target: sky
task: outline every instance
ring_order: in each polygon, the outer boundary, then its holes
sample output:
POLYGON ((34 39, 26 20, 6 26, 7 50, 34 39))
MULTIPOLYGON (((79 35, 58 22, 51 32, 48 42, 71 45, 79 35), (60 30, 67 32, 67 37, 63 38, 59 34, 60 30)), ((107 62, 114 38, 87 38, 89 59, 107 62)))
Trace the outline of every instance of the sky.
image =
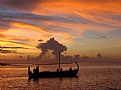
POLYGON ((54 37, 57 41, 66 46, 67 46, 67 51, 63 54, 69 55, 80 54, 81 56, 84 55, 95 57, 97 53, 102 53, 102 55, 107 56, 116 57, 120 57, 121 55, 121 0, 67 0, 0 0, 0 46, 3 47, 16 47, 14 48, 4 48, 0 49, 1 53, 1 57, 5 59, 14 59, 19 57, 20 56, 25 56, 29 55, 33 57, 37 57, 41 51, 41 50, 36 48, 36 47, 39 43, 43 43, 50 39, 54 37))

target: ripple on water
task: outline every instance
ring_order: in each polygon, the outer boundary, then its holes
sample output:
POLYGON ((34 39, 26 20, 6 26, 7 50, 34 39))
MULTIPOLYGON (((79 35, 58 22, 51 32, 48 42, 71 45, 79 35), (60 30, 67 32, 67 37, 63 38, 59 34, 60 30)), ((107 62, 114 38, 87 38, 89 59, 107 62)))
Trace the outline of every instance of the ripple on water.
POLYGON ((0 77, 1 76, 3 78, 0 78, 0 86, 2 89, 3 90, 93 90, 91 89, 96 90, 120 90, 121 88, 121 68, 106 68, 99 68, 95 66, 95 69, 94 67, 90 68, 89 67, 83 68, 85 67, 81 68, 78 74, 79 77, 77 78, 41 78, 38 80, 33 80, 33 79, 29 81, 27 75, 27 68, 13 68, 8 69, 6 68, 2 68, 1 73, 0 77))

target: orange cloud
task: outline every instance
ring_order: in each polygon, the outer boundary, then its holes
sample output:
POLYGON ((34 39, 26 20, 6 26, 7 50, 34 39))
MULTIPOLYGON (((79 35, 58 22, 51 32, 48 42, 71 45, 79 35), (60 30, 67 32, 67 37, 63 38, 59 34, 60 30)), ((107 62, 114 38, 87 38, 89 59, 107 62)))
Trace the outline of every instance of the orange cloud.
MULTIPOLYGON (((1 40, 5 41, 18 42, 13 44, 17 45, 21 43, 24 43, 28 45, 32 45, 36 46, 38 42, 37 39, 42 39, 44 43, 44 41, 48 40, 48 38, 50 38, 54 37, 58 40, 67 45, 72 41, 77 38, 81 38, 84 32, 89 31, 102 32, 100 33, 119 29, 121 28, 121 1, 117 0, 93 0, 95 1, 89 0, 39 0, 26 0, 28 1, 22 0, 2 0, 0 2, 2 9, 0 9, 0 26, 3 27, 3 28, 0 28, 1 34, 0 33, 1 40), (8 27, 6 28, 4 29, 4 27, 8 27)), ((11 45, 11 44, 7 42, 6 45, 11 45)))

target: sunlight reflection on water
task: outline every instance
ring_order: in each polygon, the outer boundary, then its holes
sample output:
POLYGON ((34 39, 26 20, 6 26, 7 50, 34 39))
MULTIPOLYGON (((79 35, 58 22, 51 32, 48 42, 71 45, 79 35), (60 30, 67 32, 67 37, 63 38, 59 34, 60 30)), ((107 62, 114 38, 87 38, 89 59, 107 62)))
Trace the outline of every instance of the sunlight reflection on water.
MULTIPOLYGON (((33 79, 29 81, 27 75, 27 67, 18 67, 12 66, 14 67, 3 67, 1 68, 0 81, 1 81, 0 84, 1 90, 91 90, 89 89, 98 90, 102 90, 117 89, 121 89, 121 66, 86 66, 80 67, 80 70, 78 74, 78 78, 41 78, 37 80, 33 80, 33 79)), ((48 68, 50 69, 43 67, 42 66, 41 70, 53 70, 57 67, 52 66, 54 67, 48 68)), ((66 67, 64 68, 68 68, 70 67, 66 67)))

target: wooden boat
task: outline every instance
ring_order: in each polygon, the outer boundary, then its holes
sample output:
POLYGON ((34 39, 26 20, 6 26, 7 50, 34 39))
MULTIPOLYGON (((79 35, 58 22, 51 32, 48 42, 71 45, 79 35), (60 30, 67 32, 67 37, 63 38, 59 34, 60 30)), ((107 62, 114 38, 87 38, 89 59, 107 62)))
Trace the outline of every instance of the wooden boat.
POLYGON ((39 72, 39 66, 37 67, 36 68, 34 72, 33 73, 30 71, 30 67, 28 67, 28 75, 29 79, 34 78, 45 78, 58 77, 77 77, 77 74, 79 70, 79 66, 77 62, 75 62, 77 66, 77 69, 72 70, 71 67, 69 70, 63 71, 60 67, 60 53, 59 55, 59 69, 58 67, 57 71, 53 72, 47 71, 39 72))

